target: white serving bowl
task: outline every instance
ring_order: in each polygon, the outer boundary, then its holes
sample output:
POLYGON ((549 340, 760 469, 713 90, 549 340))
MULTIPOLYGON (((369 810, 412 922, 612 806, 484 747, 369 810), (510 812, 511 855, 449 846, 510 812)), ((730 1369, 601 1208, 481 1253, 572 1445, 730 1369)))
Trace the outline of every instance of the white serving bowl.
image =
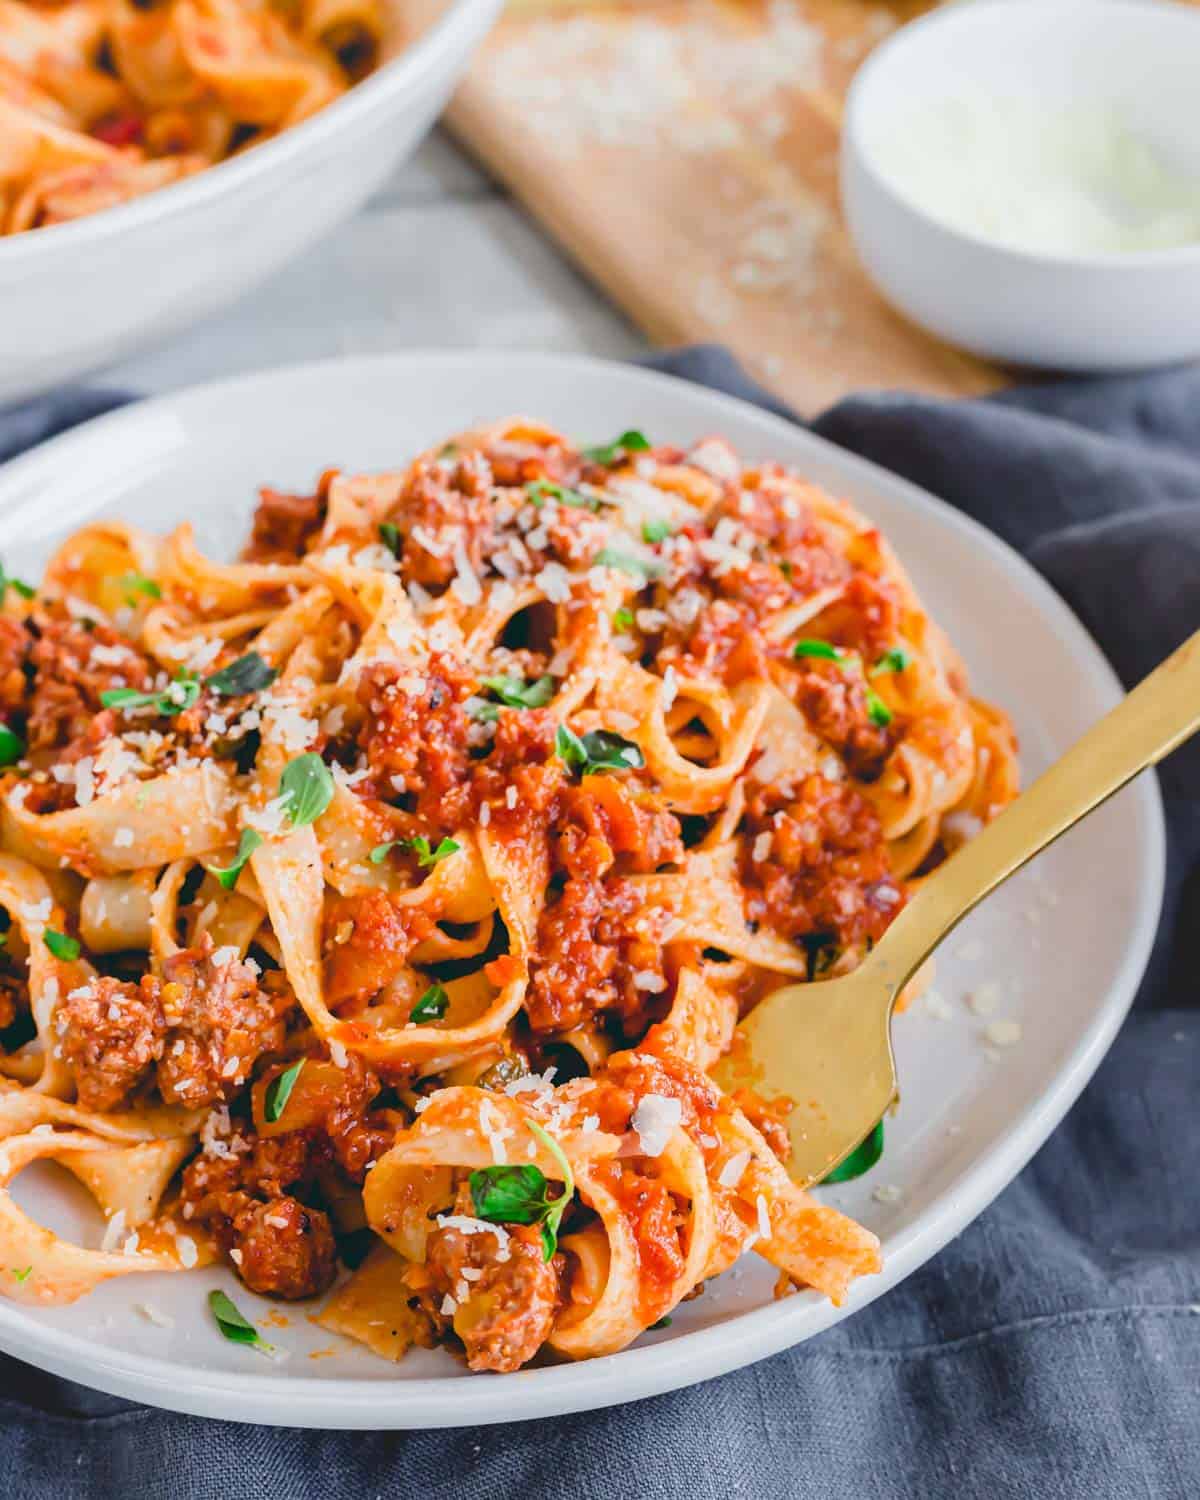
POLYGON ((380 67, 341 98, 305 122, 244 154, 163 190, 74 222, 0 239, 0 404, 18 400, 114 361, 225 306, 358 207, 426 133, 494 21, 503 0, 390 0, 395 35, 380 67))
POLYGON ((1200 246, 1076 255, 1037 253, 1008 246, 946 224, 919 207, 886 175, 887 141, 933 99, 977 90, 992 97, 1026 95, 1065 110, 1116 110, 1135 133, 1177 166, 1200 175, 1200 10, 1162 0, 976 0, 947 7, 897 31, 862 67, 849 93, 843 131, 841 177, 844 211, 859 256, 879 287, 902 312, 946 340, 981 355, 1012 363, 1085 371, 1137 369, 1200 355, 1200 246))

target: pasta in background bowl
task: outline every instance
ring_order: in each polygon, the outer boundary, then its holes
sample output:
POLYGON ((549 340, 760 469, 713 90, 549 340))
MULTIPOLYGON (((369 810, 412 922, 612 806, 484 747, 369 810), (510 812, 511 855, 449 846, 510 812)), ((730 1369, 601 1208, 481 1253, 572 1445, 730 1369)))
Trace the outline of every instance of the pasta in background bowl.
POLYGON ((382 0, 311 0, 288 9, 250 0, 170 0, 147 7, 125 0, 65 0, 60 4, 38 4, 31 0, 0 0, 0 235, 79 219, 165 187, 299 123, 338 97, 375 66, 386 33, 382 0))
POLYGON ((59 6, 0 0, 0 302, 5 318, 0 350, 0 403, 17 400, 126 354, 221 307, 353 211, 428 129, 499 10, 500 0, 317 0, 278 10, 247 0, 173 0, 149 10, 74 0, 59 6))

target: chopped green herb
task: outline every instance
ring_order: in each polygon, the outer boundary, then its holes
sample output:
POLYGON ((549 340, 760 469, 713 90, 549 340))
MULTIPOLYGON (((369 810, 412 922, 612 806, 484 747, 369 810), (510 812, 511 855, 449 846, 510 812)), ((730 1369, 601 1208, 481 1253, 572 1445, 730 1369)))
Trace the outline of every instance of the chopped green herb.
POLYGON ((426 990, 411 1010, 409 1019, 416 1024, 421 1024, 444 1017, 448 1008, 449 998, 446 990, 441 984, 435 983, 426 990))
POLYGON ((412 838, 396 841, 400 847, 406 848, 417 855, 419 868, 430 868, 459 851, 462 845, 450 837, 443 837, 435 848, 431 848, 430 841, 425 836, 419 835, 412 838))
POLYGON ((820 977, 830 969, 838 956, 836 933, 819 931, 802 935, 799 940, 807 955, 807 979, 811 981, 820 977))
POLYGON ((135 572, 129 572, 120 578, 119 583, 123 590, 127 603, 133 605, 139 595, 158 600, 162 598, 162 592, 158 582, 135 572))
POLYGON ((786 580, 791 581, 793 574, 793 563, 789 560, 783 560, 778 565, 780 571, 786 580))
POLYGON ((888 673, 905 671, 911 663, 911 655, 902 648, 893 648, 884 653, 874 665, 869 675, 874 676, 888 673))
POLYGON ((18 761, 25 752, 25 742, 8 726, 0 724, 0 766, 6 766, 11 765, 18 761))
POLYGON ((334 783, 331 773, 317 752, 309 751, 288 762, 280 778, 280 795, 285 798, 288 816, 294 828, 306 826, 316 821, 327 809, 334 795, 334 783))
POLYGON ((495 676, 482 679, 482 685, 488 688, 504 705, 531 708, 543 706, 554 696, 555 680, 547 674, 531 682, 511 675, 495 676))
POLYGON ((24 1283, 30 1275, 33 1268, 31 1264, 20 1270, 13 1270, 12 1274, 15 1280, 19 1283, 24 1283))
POLYGON ((457 444, 451 441, 444 444, 437 454, 438 459, 456 456, 459 450, 457 444))
POLYGON ((379 524, 378 530, 381 540, 395 556, 399 557, 402 547, 402 539, 398 527, 393 523, 385 522, 379 524))
MULTIPOLYGON (((809 639, 799 640, 793 647, 792 655, 797 658, 817 658, 831 660, 853 666, 856 671, 861 670, 861 664, 855 653, 848 653, 825 641, 809 639)), ((868 684, 865 689, 868 716, 871 723, 879 727, 884 727, 892 722, 893 714, 885 702, 868 684)), ((899 665, 894 664, 884 668, 880 663, 871 675, 880 670, 900 670, 908 663, 904 652, 889 653, 880 662, 886 662, 889 658, 904 659, 899 665)))
POLYGON ((499 719, 499 705, 477 698, 468 701, 468 714, 478 722, 493 723, 499 719))
POLYGON ((614 732, 605 730, 591 731, 580 737, 566 725, 560 725, 556 731, 555 754, 567 764, 579 767, 583 775, 643 767, 644 758, 638 745, 614 732))
POLYGON ((649 577, 657 576, 665 571, 663 564, 653 560, 630 555, 605 546, 593 559, 593 566, 604 566, 644 580, 649 577))
POLYGON ((241 1313, 225 1292, 213 1289, 208 1296, 208 1304, 222 1336, 232 1342, 248 1345, 267 1355, 274 1355, 274 1346, 262 1338, 261 1334, 241 1313))
POLYGON ((518 1079, 529 1076, 529 1069, 524 1059, 518 1054, 507 1054, 485 1070, 476 1080, 476 1086, 499 1092, 518 1079))
POLYGON ((642 528, 643 540, 649 544, 655 544, 662 541, 672 534, 672 527, 668 521, 656 519, 644 521, 642 528))
POLYGON ((55 957, 65 961, 73 961, 79 958, 81 950, 81 944, 75 939, 54 929, 47 928, 43 929, 43 943, 55 957))
POLYGON ((0 602, 2 602, 10 586, 18 595, 27 600, 35 596, 36 590, 21 580, 7 574, 4 564, 0 561, 0 602))
POLYGON ((619 632, 624 632, 632 629, 635 623, 634 613, 630 608, 620 607, 613 614, 613 627, 619 632))
POLYGON ((793 646, 792 652, 793 658, 817 658, 838 661, 843 657, 840 649, 825 641, 809 639, 802 639, 793 646))
POLYGON ((864 1174, 877 1163, 883 1154, 884 1144, 884 1124, 882 1118, 866 1138, 823 1179, 824 1183, 838 1183, 852 1180, 864 1174))
POLYGON ((672 1324, 673 1320, 671 1316, 667 1315, 660 1319, 649 1327, 648 1331, 657 1331, 669 1328, 672 1324))
POLYGON ((273 1123, 278 1121, 282 1115, 307 1059, 301 1058, 271 1081, 265 1092, 263 1110, 266 1121, 273 1123))
POLYGON ((548 498, 568 507, 598 511, 603 502, 600 496, 587 494, 581 491, 565 487, 549 480, 535 480, 527 483, 525 487, 527 495, 534 506, 539 508, 548 498))
POLYGON ((425 834, 417 834, 417 838, 389 838, 388 843, 376 844, 367 857, 374 864, 382 864, 393 849, 407 849, 417 857, 417 863, 425 870, 458 852, 462 845, 452 838, 443 838, 435 850, 431 848, 425 834))
POLYGON ((169 717, 177 715, 193 706, 200 695, 201 685, 190 673, 176 677, 164 690, 156 692, 144 692, 132 689, 111 689, 100 693, 100 700, 103 706, 124 711, 141 708, 152 708, 156 714, 169 717))
POLYGON ((250 651, 209 677, 205 684, 210 690, 222 696, 239 696, 260 691, 271 685, 278 675, 277 669, 268 664, 258 652, 250 651))
POLYGON ((535 1122, 526 1121, 530 1130, 555 1159, 563 1173, 563 1193, 552 1199, 547 1196, 548 1180, 539 1167, 529 1163, 496 1165, 472 1171, 469 1178, 469 1187, 476 1215, 490 1223, 540 1224, 544 1260, 549 1261, 555 1253, 561 1220, 574 1195, 574 1176, 569 1162, 557 1141, 535 1122))
POLYGON ((252 854, 263 842, 262 836, 255 829, 247 827, 242 830, 234 859, 227 867, 219 867, 205 866, 207 870, 216 877, 223 888, 231 891, 236 885, 241 872, 252 854))
POLYGON ((630 452, 648 451, 651 445, 642 432, 632 429, 624 432, 611 443, 583 448, 580 456, 587 462, 603 465, 611 464, 619 458, 630 452))
POLYGON ((879 695, 868 686, 866 692, 868 716, 872 724, 878 727, 885 727, 891 723, 893 719, 892 711, 879 695))

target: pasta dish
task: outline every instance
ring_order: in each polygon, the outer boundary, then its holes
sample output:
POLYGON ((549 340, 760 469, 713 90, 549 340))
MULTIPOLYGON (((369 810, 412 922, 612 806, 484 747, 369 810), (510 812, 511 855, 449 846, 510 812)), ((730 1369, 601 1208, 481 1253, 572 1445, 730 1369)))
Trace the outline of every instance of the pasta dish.
POLYGON ((375 63, 383 30, 380 0, 75 0, 0 0, 0 235, 75 220, 177 181, 302 121, 345 91, 375 63))
MULTIPOLYGON (((781 1101, 721 1091, 709 1075, 743 1015, 776 986, 846 972, 881 937, 917 881, 1016 794, 1015 744, 1005 716, 969 695, 964 669, 877 528, 780 465, 745 463, 718 437, 681 450, 632 431, 591 449, 524 419, 461 434, 394 473, 324 473, 311 494, 263 490, 241 562, 205 557, 185 524, 163 539, 104 521, 63 542, 38 588, 2 575, 0 708, 0 1292, 30 1306, 70 1302, 110 1278, 227 1263, 250 1291, 291 1301, 329 1294, 316 1320, 394 1361, 413 1345, 450 1344, 474 1370, 514 1371, 542 1352, 575 1359, 620 1350, 750 1250, 779 1270, 779 1291, 811 1286, 836 1301, 880 1264, 877 1237, 790 1181, 781 1101), (39 1160, 54 1160, 86 1185, 107 1221, 99 1249, 72 1244, 30 1219, 7 1188, 39 1160)), ((263 1336, 223 1291, 209 1305, 225 1337, 264 1348, 263 1336)))

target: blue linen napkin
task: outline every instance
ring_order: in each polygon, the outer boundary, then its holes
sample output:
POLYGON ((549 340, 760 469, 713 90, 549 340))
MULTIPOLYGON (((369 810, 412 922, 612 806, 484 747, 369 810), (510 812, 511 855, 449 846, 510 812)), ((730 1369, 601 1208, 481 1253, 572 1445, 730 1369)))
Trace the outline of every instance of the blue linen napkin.
MULTIPOLYGON (((339 1434, 223 1424, 135 1407, 0 1357, 0 1493, 21 1500, 294 1500, 374 1500, 418 1493, 426 1500, 527 1496, 668 1500, 906 1500, 945 1496, 960 1500, 1124 1500, 1200 1496, 1200 1112, 1195 1108, 1200 1039, 1200 745, 1188 746, 1161 768, 1171 848, 1164 923, 1135 1010, 1081 1101, 1023 1173, 970 1228, 900 1287, 841 1325, 791 1351, 700 1387, 617 1408, 542 1422, 444 1432, 339 1434)), ((882 392, 845 400, 813 423, 816 431, 922 484, 1004 536, 1052 581, 1091 630, 1130 685, 1200 625, 1200 369, 1137 378, 1044 385, 965 404, 882 392)), ((0 415, 0 457, 13 452, 120 399, 82 390, 0 415)), ((702 347, 657 358, 657 366, 790 415, 749 380, 724 350, 702 347)))

